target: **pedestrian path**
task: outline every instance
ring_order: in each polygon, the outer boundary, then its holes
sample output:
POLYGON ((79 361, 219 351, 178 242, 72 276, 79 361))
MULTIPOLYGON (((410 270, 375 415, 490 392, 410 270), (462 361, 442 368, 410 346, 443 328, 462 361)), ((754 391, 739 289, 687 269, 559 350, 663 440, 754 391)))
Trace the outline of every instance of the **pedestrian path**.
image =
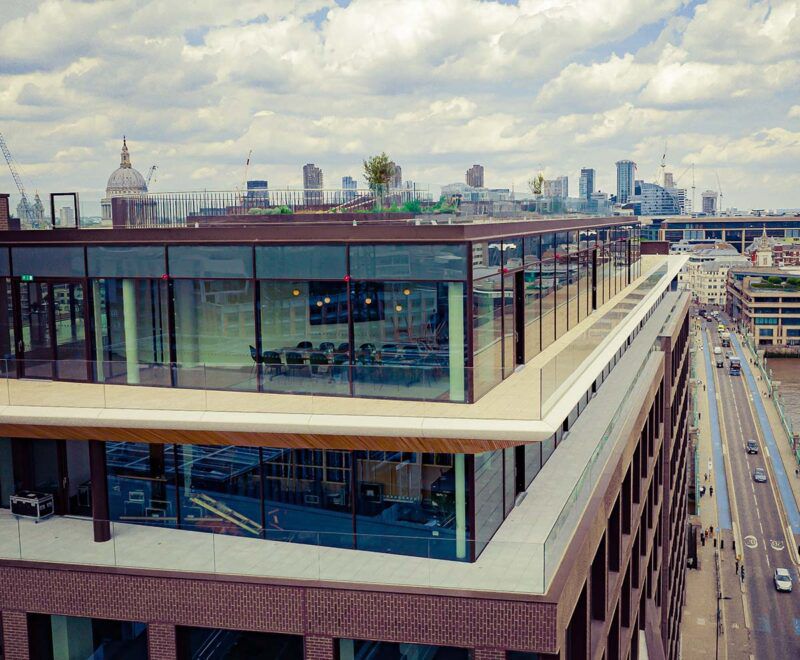
POLYGON ((760 428, 769 452, 769 456, 775 475, 778 489, 788 521, 794 534, 800 534, 800 511, 795 500, 792 490, 768 416, 748 360, 737 338, 731 332, 731 339, 736 351, 742 362, 742 367, 756 412, 760 428))
POLYGON ((711 358, 710 347, 707 335, 703 332, 703 350, 707 376, 706 380, 709 409, 714 471, 714 487, 717 493, 716 502, 717 506, 719 527, 724 530, 732 530, 732 521, 728 488, 723 457, 722 441, 721 437, 718 402, 711 358))

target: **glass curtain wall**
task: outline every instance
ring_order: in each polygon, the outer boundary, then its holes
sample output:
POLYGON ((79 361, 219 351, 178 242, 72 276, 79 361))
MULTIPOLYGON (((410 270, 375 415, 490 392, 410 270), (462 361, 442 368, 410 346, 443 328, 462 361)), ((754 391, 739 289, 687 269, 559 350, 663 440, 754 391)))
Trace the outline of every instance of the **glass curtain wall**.
POLYGON ((467 486, 465 470, 465 456, 461 454, 437 454, 404 452, 356 451, 355 456, 357 487, 356 518, 357 548, 417 556, 463 560, 467 560, 467 486))
POLYGON ((251 660, 258 659, 281 660, 296 660, 304 657, 304 646, 303 637, 299 635, 220 629, 176 626, 176 657, 180 660, 251 660))
POLYGON ((541 241, 538 235, 524 238, 524 304, 525 358, 526 362, 535 357, 541 350, 541 337, 543 282, 541 266, 541 241))
POLYGON ((257 390, 256 362, 251 349, 256 344, 255 311, 255 282, 248 278, 253 278, 253 262, 252 247, 227 246, 181 246, 169 248, 169 265, 173 289, 177 386, 211 389, 257 390))
POLYGON ((580 294, 579 282, 580 278, 577 233, 576 231, 567 232, 568 240, 568 255, 566 258, 568 270, 568 323, 567 328, 572 329, 578 322, 578 311, 580 294))
POLYGON ((30 657, 39 660, 93 660, 101 658, 143 658, 148 656, 147 633, 147 625, 140 622, 110 620, 43 614, 28 614, 28 628, 30 657))

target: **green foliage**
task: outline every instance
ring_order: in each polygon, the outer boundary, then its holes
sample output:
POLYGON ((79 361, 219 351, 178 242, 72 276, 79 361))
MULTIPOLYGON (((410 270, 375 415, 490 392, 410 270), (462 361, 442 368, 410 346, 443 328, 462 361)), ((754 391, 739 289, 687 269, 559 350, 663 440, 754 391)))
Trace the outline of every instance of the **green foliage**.
POLYGON ((364 175, 368 185, 371 190, 382 191, 388 184, 394 174, 394 168, 385 152, 369 158, 363 161, 364 171, 364 175))
POLYGON ((795 277, 791 277, 787 279, 787 283, 791 286, 794 287, 800 287, 800 278, 795 277))
POLYGON ((442 195, 437 203, 433 205, 432 210, 433 214, 452 214, 456 212, 456 207, 448 203, 444 195, 442 195))
POLYGON ((422 208, 420 200, 414 199, 415 200, 410 200, 404 203, 402 207, 404 211, 415 214, 422 214, 422 208))
POLYGON ((769 276, 766 280, 771 284, 780 286, 783 282, 783 280, 781 277, 777 276, 769 276))
POLYGON ((386 211, 390 212, 397 213, 401 211, 400 207, 398 206, 396 202, 392 204, 392 206, 386 211))
POLYGON ((272 208, 266 208, 254 207, 248 210, 248 215, 269 215, 292 214, 293 212, 291 208, 282 204, 281 206, 272 208))

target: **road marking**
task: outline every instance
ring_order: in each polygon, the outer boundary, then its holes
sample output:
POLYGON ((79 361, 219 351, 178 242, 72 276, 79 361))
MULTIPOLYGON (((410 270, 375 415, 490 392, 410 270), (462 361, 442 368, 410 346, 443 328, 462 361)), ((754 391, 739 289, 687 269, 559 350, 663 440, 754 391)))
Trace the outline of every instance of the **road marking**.
POLYGON ((800 636, 800 619, 794 617, 793 622, 795 633, 795 634, 800 636))
POLYGON ((744 542, 747 547, 752 549, 758 547, 758 542, 754 535, 749 535, 744 537, 744 542))
POLYGON ((758 617, 758 621, 755 626, 755 630, 758 632, 763 632, 767 633, 771 632, 771 626, 768 618, 765 614, 758 617))
POLYGON ((759 519, 760 521, 760 512, 757 506, 756 507, 756 512, 757 516, 759 519))
POLYGON ((781 551, 785 549, 785 545, 782 541, 778 540, 771 540, 769 545, 773 548, 772 549, 777 551, 781 551))

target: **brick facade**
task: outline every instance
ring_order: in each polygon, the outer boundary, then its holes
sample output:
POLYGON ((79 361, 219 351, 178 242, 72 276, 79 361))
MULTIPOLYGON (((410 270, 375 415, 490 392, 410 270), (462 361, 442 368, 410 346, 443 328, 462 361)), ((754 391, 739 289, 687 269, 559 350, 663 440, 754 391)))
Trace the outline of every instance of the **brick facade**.
POLYGON ((150 622, 147 629, 149 660, 173 660, 176 656, 176 630, 174 625, 166 623, 150 622))
MULTIPOLYGON (((2 615, 3 636, 5 660, 28 660, 29 653, 26 612, 4 609, 2 615)), ((0 602, 5 602, 1 598, 0 602)))
POLYGON ((137 572, 83 570, 72 567, 39 569, 19 562, 0 562, 0 602, 4 608, 28 612, 57 613, 62 615, 141 621, 158 627, 151 645, 164 643, 164 626, 184 625, 303 635, 311 640, 310 657, 328 657, 324 641, 338 638, 373 639, 476 648, 508 648, 544 652, 557 651, 556 603, 411 593, 349 590, 316 586, 282 586, 262 582, 203 578, 196 576, 159 576, 137 572))

